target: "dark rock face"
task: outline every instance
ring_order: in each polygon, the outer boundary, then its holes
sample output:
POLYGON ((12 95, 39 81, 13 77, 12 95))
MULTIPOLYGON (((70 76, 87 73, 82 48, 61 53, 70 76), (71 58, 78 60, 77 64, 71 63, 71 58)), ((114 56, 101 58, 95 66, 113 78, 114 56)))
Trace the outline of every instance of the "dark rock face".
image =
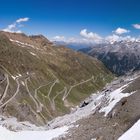
POLYGON ((104 63, 109 70, 118 75, 123 75, 127 73, 128 72, 134 71, 136 70, 140 70, 140 43, 138 42, 127 42, 125 41, 121 42, 117 42, 113 44, 107 44, 103 46, 98 46, 91 48, 79 50, 90 55, 96 57, 104 63))
POLYGON ((84 107, 90 103, 85 101, 84 101, 80 107, 80 108, 84 107))
POLYGON ((0 81, 3 81, 5 77, 4 74, 0 73, 0 81))

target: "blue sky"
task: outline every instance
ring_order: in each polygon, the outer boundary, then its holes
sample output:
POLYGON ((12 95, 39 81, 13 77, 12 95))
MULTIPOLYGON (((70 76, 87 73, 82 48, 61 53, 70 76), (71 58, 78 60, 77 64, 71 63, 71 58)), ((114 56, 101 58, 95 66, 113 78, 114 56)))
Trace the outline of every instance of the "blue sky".
POLYGON ((140 32, 139 28, 135 29, 131 24, 140 24, 140 0, 1 0, 0 9, 0 29, 4 29, 9 25, 14 23, 18 19, 27 17, 30 19, 26 22, 20 24, 25 26, 19 28, 24 32, 30 34, 44 34, 50 38, 57 35, 69 37, 73 36, 74 37, 79 36, 79 34, 82 29, 86 29, 90 32, 96 33, 102 35, 100 36, 105 36, 109 35, 119 27, 130 31, 127 34, 134 36, 139 36, 140 32))

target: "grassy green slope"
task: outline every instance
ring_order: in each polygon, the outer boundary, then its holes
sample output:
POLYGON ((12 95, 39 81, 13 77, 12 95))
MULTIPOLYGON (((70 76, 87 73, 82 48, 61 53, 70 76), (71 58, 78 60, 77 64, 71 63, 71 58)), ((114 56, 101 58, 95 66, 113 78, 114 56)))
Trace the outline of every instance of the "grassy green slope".
MULTIPOLYGON (((100 89, 108 82, 110 82, 113 77, 111 73, 105 68, 103 64, 96 59, 90 57, 77 52, 75 52, 62 46, 58 47, 53 46, 48 40, 41 36, 31 37, 25 36, 27 35, 17 34, 13 35, 13 34, 0 33, 0 78, 2 74, 8 74, 9 79, 9 83, 8 90, 6 96, 0 105, 1 113, 17 117, 20 121, 26 120, 39 125, 46 123, 49 120, 56 116, 64 114, 69 112, 71 107, 73 107, 87 97, 92 93, 100 89), (18 86, 17 82, 18 81, 20 86, 18 93, 14 95, 16 91, 18 86), (1 105, 10 99, 11 98, 13 99, 4 106, 1 105), (15 40, 28 43, 29 44, 24 44, 18 43, 15 40), (14 77, 18 77, 17 81, 14 77), (13 40, 15 41, 10 41, 9 39, 13 40)), ((0 84, 0 89, 1 97, 3 96, 7 82, 6 78, 5 81, 0 84)))

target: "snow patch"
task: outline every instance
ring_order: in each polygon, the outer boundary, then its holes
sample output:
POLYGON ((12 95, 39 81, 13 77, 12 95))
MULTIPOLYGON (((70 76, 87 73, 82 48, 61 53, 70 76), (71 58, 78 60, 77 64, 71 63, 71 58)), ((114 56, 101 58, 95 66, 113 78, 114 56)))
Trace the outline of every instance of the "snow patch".
POLYGON ((30 52, 31 55, 36 56, 36 54, 32 52, 30 52))
POLYGON ((122 83, 121 84, 120 79, 117 79, 113 82, 109 84, 107 84, 105 88, 100 92, 95 93, 89 97, 89 99, 85 102, 89 103, 85 106, 83 108, 82 106, 74 109, 73 110, 70 114, 67 114, 63 116, 58 117, 53 120, 49 122, 48 123, 50 127, 50 128, 54 128, 66 125, 70 125, 81 119, 82 119, 90 115, 95 113, 96 112, 103 112, 106 114, 103 116, 107 116, 110 111, 112 111, 112 110, 116 105, 122 98, 127 97, 131 95, 136 92, 128 93, 122 93, 122 92, 131 82, 139 76, 135 75, 134 77, 131 76, 126 78, 126 77, 123 78, 124 82, 122 83))
POLYGON ((6 118, 8 117, 2 116, 0 116, 0 126, 4 126, 9 129, 14 131, 25 130, 42 130, 46 129, 42 127, 37 127, 37 126, 26 121, 22 122, 18 122, 16 118, 12 117, 6 118))
POLYGON ((99 112, 101 112, 99 113, 103 112, 106 114, 103 116, 107 116, 109 113, 115 106, 122 98, 127 97, 133 94, 134 93, 122 93, 122 91, 123 91, 126 86, 127 88, 127 85, 122 86, 121 88, 117 89, 109 94, 107 95, 106 96, 106 97, 108 101, 107 105, 108 103, 108 105, 102 108, 101 108, 99 112))
POLYGON ((14 42, 20 44, 22 47, 27 46, 34 48, 35 48, 33 45, 26 43, 21 42, 17 40, 10 39, 11 42, 14 42))
POLYGON ((132 127, 121 136, 118 140, 140 140, 140 120, 138 120, 132 127))
POLYGON ((11 77, 15 80, 19 77, 23 76, 20 74, 19 74, 15 76, 12 75, 11 77))
POLYGON ((32 140, 30 139, 35 140, 45 140, 43 139, 51 140, 62 135, 67 133, 68 129, 68 128, 69 127, 65 126, 58 128, 46 131, 24 131, 16 132, 10 131, 7 129, 1 126, 0 127, 0 140, 30 140, 28 139, 32 140))
POLYGON ((22 80, 21 83, 24 87, 25 85, 25 84, 22 80))
POLYGON ((78 108, 76 111, 66 115, 59 117, 58 117, 55 119, 49 122, 50 127, 53 128, 62 126, 67 125, 69 125, 83 118, 88 116, 96 111, 100 105, 102 99, 102 95, 100 94, 98 95, 94 95, 93 98, 94 98, 93 101, 86 106, 81 108, 78 108))
POLYGON ((60 126, 69 125, 76 122, 77 121, 90 115, 90 114, 94 114, 96 111, 103 112, 106 114, 103 116, 107 116, 108 114, 122 98, 127 97, 133 94, 134 93, 122 93, 125 87, 126 88, 128 84, 127 84, 123 86, 115 90, 116 91, 106 93, 105 91, 101 92, 102 93, 96 92, 98 93, 91 96, 92 100, 89 104, 84 107, 79 108, 78 107, 76 111, 69 114, 65 115, 61 117, 58 117, 50 122, 49 123, 52 128, 58 127, 60 126))

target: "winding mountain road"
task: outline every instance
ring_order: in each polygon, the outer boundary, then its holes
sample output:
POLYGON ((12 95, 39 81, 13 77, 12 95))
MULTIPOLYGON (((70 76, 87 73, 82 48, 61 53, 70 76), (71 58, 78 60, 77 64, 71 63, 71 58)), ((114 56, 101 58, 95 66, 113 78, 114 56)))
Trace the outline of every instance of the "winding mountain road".
POLYGON ((92 77, 88 79, 78 83, 74 85, 69 88, 68 92, 65 92, 64 96, 63 97, 63 101, 66 99, 72 90, 74 88, 78 86, 88 82, 92 80, 94 80, 94 76, 92 76, 92 77))
MULTIPOLYGON (((19 91, 20 85, 19 81, 19 77, 17 78, 15 79, 17 80, 15 80, 17 84, 17 88, 15 94, 14 92, 13 96, 0 106, 0 108, 4 107, 6 105, 15 98, 19 91)), ((7 94, 7 93, 6 92, 6 94, 7 94)))
POLYGON ((3 101, 7 94, 7 92, 9 87, 10 81, 9 83, 9 78, 8 74, 5 74, 5 76, 7 80, 7 84, 3 94, 0 100, 0 104, 2 104, 3 101))
POLYGON ((25 80, 25 86, 28 93, 31 99, 32 99, 36 106, 36 112, 40 113, 38 112, 40 112, 40 108, 38 102, 36 100, 32 95, 29 89, 28 84, 28 80, 30 80, 30 77, 27 77, 25 80))
POLYGON ((0 81, 0 85, 1 84, 6 80, 6 75, 2 81, 0 81))
POLYGON ((35 96, 34 96, 37 101, 39 105, 39 111, 41 112, 43 107, 44 107, 50 117, 52 118, 52 116, 48 109, 41 103, 38 97, 38 95, 37 95, 39 90, 43 87, 47 86, 53 82, 49 82, 49 83, 42 85, 41 85, 37 88, 35 90, 35 96))

